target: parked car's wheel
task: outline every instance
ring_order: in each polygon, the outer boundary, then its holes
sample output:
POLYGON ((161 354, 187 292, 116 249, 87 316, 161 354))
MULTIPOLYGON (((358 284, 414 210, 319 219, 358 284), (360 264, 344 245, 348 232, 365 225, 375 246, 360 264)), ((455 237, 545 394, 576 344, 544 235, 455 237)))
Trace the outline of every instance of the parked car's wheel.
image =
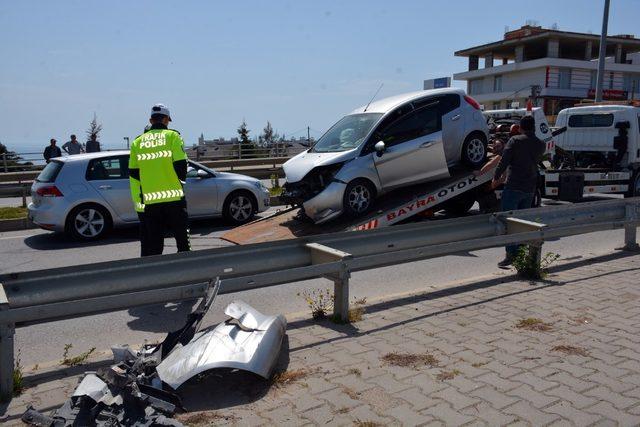
POLYGON ((368 211, 373 204, 375 197, 375 188, 369 181, 362 179, 356 179, 348 184, 343 197, 343 208, 346 215, 354 218, 360 216, 368 211))
POLYGON ((101 238, 112 228, 112 220, 108 210, 97 204, 91 203, 80 205, 71 210, 67 217, 65 228, 66 233, 74 239, 82 241, 89 241, 101 238))
POLYGON ((249 191, 235 191, 228 196, 225 201, 223 207, 223 215, 226 220, 237 225, 243 224, 251 220, 254 216, 258 208, 256 199, 249 191))
POLYGON ((447 214, 455 216, 465 215, 473 206, 476 200, 475 194, 464 194, 454 198, 445 202, 443 208, 447 214))
POLYGON ((471 133, 465 140, 463 144, 461 158, 463 163, 473 169, 478 169, 485 164, 487 156, 487 144, 486 137, 480 133, 471 133))
POLYGON ((640 196, 640 169, 635 172, 630 181, 629 186, 627 193, 625 193, 625 197, 636 197, 640 196))

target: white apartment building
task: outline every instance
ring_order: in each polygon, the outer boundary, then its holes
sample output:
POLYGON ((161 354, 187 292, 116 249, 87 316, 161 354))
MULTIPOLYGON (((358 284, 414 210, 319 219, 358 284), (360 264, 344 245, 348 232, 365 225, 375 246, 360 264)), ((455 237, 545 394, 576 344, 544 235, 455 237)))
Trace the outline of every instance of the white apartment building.
MULTIPOLYGON (((599 35, 561 31, 526 25, 517 30, 506 32, 502 40, 454 52, 456 56, 468 57, 468 71, 455 74, 453 79, 467 81, 467 92, 487 109, 509 108, 514 101, 524 106, 528 98, 535 94, 534 103, 544 108, 546 116, 555 116, 561 109, 574 106, 579 100, 593 98, 595 93, 599 44, 599 35), (484 62, 484 68, 479 68, 480 57, 484 62)), ((607 36, 607 61, 605 67, 603 99, 608 100, 640 99, 640 40, 631 35, 607 36)))

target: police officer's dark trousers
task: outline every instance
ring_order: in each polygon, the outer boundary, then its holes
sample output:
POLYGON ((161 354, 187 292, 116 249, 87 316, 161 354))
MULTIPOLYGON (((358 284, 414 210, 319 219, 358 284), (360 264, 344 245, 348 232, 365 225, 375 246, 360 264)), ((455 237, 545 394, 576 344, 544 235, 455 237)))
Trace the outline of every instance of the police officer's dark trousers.
POLYGON ((142 256, 158 255, 162 254, 164 246, 164 236, 167 229, 172 230, 176 243, 178 252, 190 251, 190 246, 186 200, 145 205, 144 220, 144 234, 141 242, 142 256))

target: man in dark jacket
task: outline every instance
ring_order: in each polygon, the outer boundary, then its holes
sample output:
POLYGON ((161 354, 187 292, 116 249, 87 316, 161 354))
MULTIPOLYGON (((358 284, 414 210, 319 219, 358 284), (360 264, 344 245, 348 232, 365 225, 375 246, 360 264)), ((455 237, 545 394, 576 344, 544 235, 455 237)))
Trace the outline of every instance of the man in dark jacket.
POLYGON ((86 151, 87 153, 96 152, 100 152, 101 150, 100 144, 97 140, 97 135, 95 134, 91 134, 90 137, 89 141, 87 141, 86 146, 86 151))
POLYGON ((50 141, 50 145, 46 147, 44 151, 43 156, 47 164, 48 163, 49 163, 51 158, 61 157, 62 155, 60 148, 56 146, 56 140, 52 138, 50 141))
MULTIPOLYGON (((507 172, 506 182, 502 194, 501 211, 507 211, 531 208, 538 180, 538 165, 541 160, 547 145, 535 136, 535 122, 533 116, 524 116, 520 122, 520 135, 513 136, 508 142, 502 153, 502 158, 496 169, 493 182, 497 183, 502 175, 507 172)), ((502 268, 508 268, 513 262, 520 245, 507 245, 506 250, 506 258, 497 265, 502 268)))

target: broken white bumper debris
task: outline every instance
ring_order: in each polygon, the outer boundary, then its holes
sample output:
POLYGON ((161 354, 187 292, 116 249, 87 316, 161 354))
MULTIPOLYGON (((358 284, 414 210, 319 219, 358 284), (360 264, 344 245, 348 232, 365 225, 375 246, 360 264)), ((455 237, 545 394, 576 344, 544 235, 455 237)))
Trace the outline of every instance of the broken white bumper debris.
POLYGON ((193 339, 184 346, 179 344, 168 354, 156 368, 156 372, 162 381, 175 389, 191 378, 203 372, 217 368, 232 368, 252 372, 265 378, 269 377, 277 362, 286 328, 286 319, 281 315, 267 317, 242 301, 235 301, 228 305, 224 312, 231 318, 213 328, 196 333, 193 339))

